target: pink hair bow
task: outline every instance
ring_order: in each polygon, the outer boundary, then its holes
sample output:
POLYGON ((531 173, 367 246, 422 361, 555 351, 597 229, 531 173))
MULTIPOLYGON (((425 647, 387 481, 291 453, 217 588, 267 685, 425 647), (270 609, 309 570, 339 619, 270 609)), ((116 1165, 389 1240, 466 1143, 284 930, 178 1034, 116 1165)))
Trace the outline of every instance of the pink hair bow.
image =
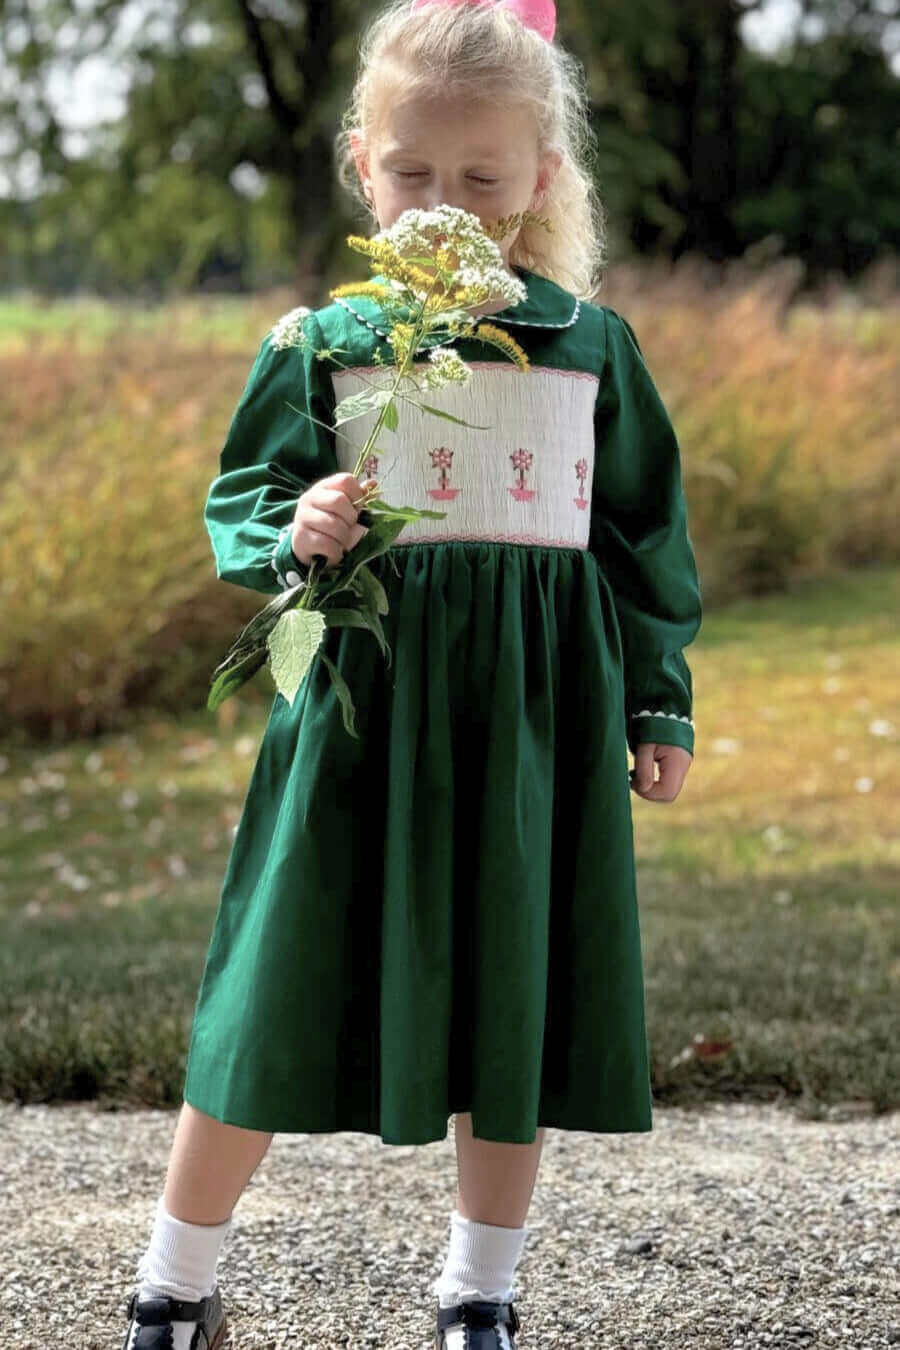
POLYGON ((428 3, 439 3, 451 6, 457 6, 461 4, 481 4, 486 3, 511 10, 517 15, 524 25, 535 30, 549 42, 553 40, 556 24, 556 8, 554 0, 414 0, 413 9, 417 9, 428 3))

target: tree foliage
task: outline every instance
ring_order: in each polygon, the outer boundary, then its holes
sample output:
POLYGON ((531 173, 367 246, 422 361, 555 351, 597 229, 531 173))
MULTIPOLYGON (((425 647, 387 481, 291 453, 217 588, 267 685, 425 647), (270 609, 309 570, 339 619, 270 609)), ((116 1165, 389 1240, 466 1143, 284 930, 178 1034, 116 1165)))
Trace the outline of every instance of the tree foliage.
MULTIPOLYGON (((332 142, 355 69, 359 23, 375 5, 326 0, 142 0, 136 25, 134 0, 5 0, 0 28, 0 170, 8 182, 0 203, 0 285, 162 293, 197 286, 254 287, 274 281, 329 279, 347 266, 342 236, 359 224, 333 173, 332 142), (60 106, 59 72, 88 70, 97 57, 128 88, 120 115, 79 132, 70 128, 76 108, 60 106)), ((788 49, 769 56, 746 46, 743 21, 761 0, 606 0, 573 0, 560 11, 560 38, 577 52, 587 69, 598 148, 596 169, 612 227, 614 251, 678 255, 689 250, 717 259, 735 257, 764 239, 804 259, 812 272, 839 267, 851 275, 900 242, 900 83, 890 64, 891 12, 884 0, 803 0, 801 21, 788 49)))

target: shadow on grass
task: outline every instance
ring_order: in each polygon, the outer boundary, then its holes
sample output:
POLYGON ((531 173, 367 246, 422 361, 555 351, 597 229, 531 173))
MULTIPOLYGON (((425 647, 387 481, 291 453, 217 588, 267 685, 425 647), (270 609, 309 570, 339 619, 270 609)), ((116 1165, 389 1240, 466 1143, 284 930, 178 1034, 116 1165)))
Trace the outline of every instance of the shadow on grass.
MULTIPOLYGON (((844 868, 792 881, 789 895, 757 880, 738 886, 709 884, 701 890, 686 877, 658 889, 650 876, 642 886, 642 929, 654 1098, 659 1102, 686 1104, 729 1098, 766 1101, 789 1098, 809 1117, 848 1099, 870 1103, 875 1112, 897 1107, 900 1069, 891 987, 900 961, 900 945, 894 915, 897 875, 887 868, 861 875, 844 868)), ((81 916, 61 933, 59 919, 3 920, 0 936, 3 1000, 0 1039, 0 1096, 22 1102, 92 1101, 111 1109, 132 1106, 180 1106, 188 1036, 212 918, 204 892, 156 900, 149 906, 81 916)))
POLYGON ((900 1100, 900 1068, 894 988, 900 961, 900 934, 896 921, 897 870, 887 866, 870 869, 841 866, 814 874, 797 874, 787 880, 719 884, 711 877, 701 889, 684 878, 657 890, 650 879, 642 889, 641 917, 654 1094, 657 1100, 682 1104, 709 1099, 794 1099, 801 1112, 813 1119, 835 1102, 867 1102, 874 1111, 894 1110, 900 1100))

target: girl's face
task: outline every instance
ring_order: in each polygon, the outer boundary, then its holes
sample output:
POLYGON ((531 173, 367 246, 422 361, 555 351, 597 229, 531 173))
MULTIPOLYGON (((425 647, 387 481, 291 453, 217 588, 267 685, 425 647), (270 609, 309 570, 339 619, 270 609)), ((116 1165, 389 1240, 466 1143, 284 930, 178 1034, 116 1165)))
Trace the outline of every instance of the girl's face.
MULTIPOLYGON (((528 210, 539 211, 561 160, 559 151, 548 151, 542 158, 538 156, 536 130, 517 108, 500 108, 490 102, 451 98, 398 102, 386 110, 377 139, 368 152, 363 149, 357 133, 350 135, 354 158, 364 190, 374 206, 380 229, 388 229, 405 209, 431 210, 443 203, 466 210, 487 223, 496 218, 528 210)), ((508 269, 509 253, 519 231, 515 230, 497 242, 508 269)))

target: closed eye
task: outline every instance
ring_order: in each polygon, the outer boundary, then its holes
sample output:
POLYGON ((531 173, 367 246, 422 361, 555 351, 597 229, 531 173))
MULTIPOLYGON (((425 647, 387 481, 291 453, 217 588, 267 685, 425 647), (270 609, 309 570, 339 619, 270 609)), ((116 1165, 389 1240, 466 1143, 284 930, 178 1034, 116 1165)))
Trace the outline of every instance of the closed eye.
MULTIPOLYGON (((417 171, 413 172, 399 171, 393 171, 399 176, 408 178, 413 177, 424 176, 424 171, 417 171)), ((472 180, 487 185, 492 185, 499 180, 483 178, 478 176, 472 175, 472 180)))

